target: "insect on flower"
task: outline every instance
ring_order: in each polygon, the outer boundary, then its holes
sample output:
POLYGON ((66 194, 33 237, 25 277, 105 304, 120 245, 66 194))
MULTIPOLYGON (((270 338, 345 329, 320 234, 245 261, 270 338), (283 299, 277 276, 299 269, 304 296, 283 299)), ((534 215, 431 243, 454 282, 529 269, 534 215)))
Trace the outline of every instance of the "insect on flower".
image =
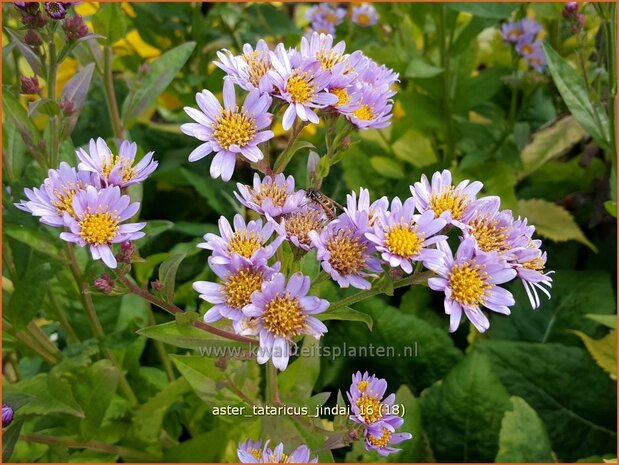
POLYGON ((317 189, 307 189, 306 194, 309 200, 314 204, 322 209, 326 216, 329 221, 333 221, 337 216, 337 209, 344 210, 342 206, 334 200, 324 194, 317 189))

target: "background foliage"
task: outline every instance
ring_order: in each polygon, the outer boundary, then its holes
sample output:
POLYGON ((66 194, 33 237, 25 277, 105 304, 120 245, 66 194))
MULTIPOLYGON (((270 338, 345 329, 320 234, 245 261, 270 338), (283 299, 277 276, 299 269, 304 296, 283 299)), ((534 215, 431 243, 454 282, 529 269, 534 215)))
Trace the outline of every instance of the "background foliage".
MULTIPOLYGON (((352 371, 367 370, 387 379, 406 407, 405 426, 415 435, 391 461, 596 461, 616 456, 616 161, 614 125, 615 63, 606 59, 616 54, 615 4, 588 4, 584 32, 576 36, 561 15, 562 3, 450 4, 376 4, 380 25, 364 29, 347 22, 338 28, 337 38, 401 73, 392 127, 358 133, 322 191, 341 202, 347 191, 367 186, 374 197, 408 195, 408 186, 422 175, 449 166, 457 179, 480 179, 487 194, 501 195, 503 205, 535 224, 548 252, 548 268, 556 270, 552 299, 534 313, 519 282, 512 287, 517 303, 510 318, 493 314, 490 331, 482 336, 464 326, 450 336, 440 297, 420 287, 353 305, 365 315, 360 322, 331 321, 323 345, 393 345, 398 352, 416 343, 417 357, 298 359, 279 377, 284 402, 336 405, 338 391, 346 391, 352 371), (502 20, 533 16, 544 25, 548 71, 542 75, 525 70, 497 33, 502 20)), ((226 367, 191 350, 206 343, 182 318, 176 321, 132 295, 102 296, 91 289, 105 338, 94 338, 55 232, 13 207, 26 186, 39 185, 46 172, 30 147, 47 140, 53 105, 41 103, 33 107, 19 92, 19 77, 37 66, 25 53, 12 5, 3 5, 3 401, 16 409, 16 421, 4 432, 5 456, 15 461, 235 461, 238 441, 259 436, 306 444, 318 452, 322 437, 287 417, 214 417, 213 405, 243 405, 241 398, 227 387, 232 383, 248 394, 264 389, 261 367, 230 361, 226 367), (120 370, 101 355, 111 350, 120 370), (125 378, 136 397, 126 396, 125 378)), ((97 135, 111 140, 119 125, 145 151, 154 150, 160 167, 141 189, 130 194, 143 202, 141 217, 149 222, 147 236, 138 243, 144 261, 133 266, 137 283, 144 287, 159 276, 166 296, 188 312, 204 312, 190 283, 214 277, 206 265, 206 253, 195 247, 204 233, 214 231, 220 214, 229 217, 240 208, 232 195, 234 184, 210 179, 206 163, 188 164, 187 156, 196 144, 177 129, 187 118, 182 110, 202 88, 220 92, 223 74, 212 62, 219 48, 238 49, 265 37, 295 45, 305 30, 304 5, 276 4, 137 3, 77 6, 99 39, 82 41, 58 69, 58 92, 73 91, 80 108, 71 137, 59 142, 59 159, 75 164, 74 149, 97 135), (121 121, 111 121, 108 112, 110 84, 119 104, 121 121)), ((379 457, 357 448, 320 452, 320 460, 377 461, 379 457)), ((89 284, 105 270, 81 249, 77 258, 89 284)), ((288 169, 301 183, 305 176, 307 150, 300 150, 288 169)), ((323 151, 324 129, 313 127, 304 135, 323 151)), ((251 171, 248 166, 238 166, 236 180, 249 183, 251 171)), ((343 291, 324 281, 321 294, 335 296, 343 291)), ((315 427, 331 428, 331 419, 316 423, 315 427)))

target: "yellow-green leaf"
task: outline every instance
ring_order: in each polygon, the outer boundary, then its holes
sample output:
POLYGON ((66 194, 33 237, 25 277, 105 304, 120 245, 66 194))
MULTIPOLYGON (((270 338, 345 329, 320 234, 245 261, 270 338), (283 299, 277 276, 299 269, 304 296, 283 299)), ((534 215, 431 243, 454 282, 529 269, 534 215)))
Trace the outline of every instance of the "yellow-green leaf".
POLYGON ((616 353, 617 355, 616 331, 613 330, 604 337, 600 339, 593 339, 584 333, 579 331, 571 331, 575 334, 580 337, 592 357, 601 368, 608 372, 611 378, 617 380, 617 373, 616 368, 617 362, 616 353))
POLYGON ((538 234, 556 242, 561 242, 571 240, 575 240, 586 245, 594 251, 597 252, 595 245, 588 240, 570 213, 562 207, 546 200, 536 199, 518 200, 518 214, 529 219, 529 224, 534 225, 538 234))

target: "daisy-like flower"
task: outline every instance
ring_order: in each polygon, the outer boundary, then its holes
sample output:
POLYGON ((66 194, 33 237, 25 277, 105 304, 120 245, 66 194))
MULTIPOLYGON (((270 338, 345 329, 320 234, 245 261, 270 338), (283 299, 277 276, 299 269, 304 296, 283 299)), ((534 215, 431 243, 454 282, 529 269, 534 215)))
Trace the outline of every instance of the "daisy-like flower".
POLYGON ((346 15, 346 10, 339 7, 334 8, 328 3, 321 3, 312 7, 306 11, 305 16, 313 23, 323 23, 334 27, 341 24, 346 15))
POLYGON ((274 176, 266 176, 261 180, 259 175, 256 172, 253 179, 253 188, 237 182, 238 193, 234 192, 236 197, 244 206, 270 218, 277 218, 281 216, 292 212, 298 209, 305 199, 305 193, 301 190, 295 192, 295 179, 291 176, 287 177, 281 173, 274 176))
POLYGON ((191 162, 199 160, 212 152, 216 152, 210 168, 210 173, 213 178, 221 177, 223 181, 228 181, 232 176, 235 166, 237 153, 241 155, 251 162, 256 162, 262 159, 263 155, 258 145, 272 138, 275 134, 270 130, 263 130, 271 124, 272 116, 268 111, 272 100, 268 94, 261 94, 259 90, 254 89, 247 96, 241 109, 237 106, 234 85, 232 79, 225 79, 223 90, 224 107, 222 107, 216 97, 206 89, 195 95, 200 110, 185 106, 185 112, 197 123, 186 123, 181 126, 182 132, 204 142, 190 153, 189 158, 191 162))
POLYGON ((263 282, 261 291, 253 293, 251 297, 251 303, 243 308, 243 313, 248 317, 256 319, 260 343, 257 359, 259 364, 265 364, 270 358, 278 369, 283 371, 288 365, 290 350, 289 344, 299 335, 308 335, 318 339, 327 331, 326 326, 319 320, 311 316, 325 311, 329 305, 329 301, 312 296, 307 296, 310 286, 310 278, 300 273, 293 274, 287 284, 285 275, 275 272, 270 281, 263 282))
POLYGON ((138 163, 134 165, 137 149, 137 143, 123 140, 117 155, 114 155, 106 143, 101 137, 96 140, 90 139, 88 151, 80 148, 75 152, 80 162, 77 169, 94 173, 98 175, 104 185, 124 187, 142 182, 157 169, 158 162, 153 160, 153 152, 148 152, 138 163))
POLYGON ((268 72, 271 68, 270 51, 268 46, 264 40, 260 39, 257 43, 255 49, 251 45, 247 43, 243 45, 243 55, 234 56, 230 51, 225 49, 216 53, 219 59, 213 63, 222 69, 231 78, 233 82, 245 90, 250 91, 257 89, 262 93, 269 93, 272 89, 272 85, 268 77, 268 72))
POLYGON ((325 34, 335 34, 336 30, 336 25, 323 21, 313 21, 310 26, 311 28, 309 32, 310 35, 314 33, 325 34))
POLYGON ((477 193, 482 189, 483 185, 480 181, 470 182, 467 179, 461 182, 455 187, 452 183, 452 177, 450 171, 446 170, 440 172, 435 172, 432 176, 431 184, 426 175, 422 175, 421 181, 414 184, 410 189, 412 194, 417 200, 417 210, 422 213, 428 210, 432 210, 436 218, 442 218, 446 220, 448 224, 452 224, 463 229, 467 227, 460 221, 462 217, 471 214, 469 208, 473 209, 477 193))
POLYGON ((241 214, 236 214, 233 220, 234 230, 226 218, 222 216, 218 223, 221 236, 208 232, 204 237, 206 242, 198 244, 198 247, 212 251, 212 264, 225 265, 230 264, 234 256, 238 256, 245 264, 262 265, 273 256, 284 238, 280 236, 276 237, 270 244, 266 244, 273 234, 276 226, 270 223, 263 224, 262 220, 250 221, 246 223, 241 214))
POLYGON ((476 252, 474 241, 469 238, 462 241, 457 250, 455 258, 446 242, 439 242, 436 247, 443 252, 442 258, 435 261, 428 261, 425 265, 440 276, 428 279, 428 284, 431 289, 445 292, 445 313, 450 316, 450 332, 454 332, 458 327, 463 311, 466 316, 480 332, 485 332, 489 327, 489 320, 481 309, 482 305, 492 311, 506 315, 510 314, 509 306, 515 305, 514 299, 511 293, 497 285, 508 282, 516 277, 516 271, 496 253, 490 253, 476 252))
POLYGON ((268 448, 268 442, 261 448, 262 441, 250 441, 248 440, 240 444, 238 449, 237 454, 241 463, 317 463, 317 457, 310 459, 311 454, 309 448, 305 445, 300 445, 289 454, 283 453, 284 447, 282 442, 273 449, 268 448))
POLYGON ((253 293, 260 290, 264 281, 269 279, 275 272, 279 271, 280 266, 279 261, 271 267, 261 264, 256 265, 248 264, 237 255, 231 257, 230 263, 226 265, 212 263, 212 256, 209 260, 209 267, 220 279, 220 283, 201 281, 194 282, 192 287, 200 294, 200 298, 214 305, 205 314, 203 318, 206 323, 211 323, 226 318, 236 323, 244 317, 243 308, 250 303, 250 298, 253 293))
POLYGON ((57 170, 52 169, 48 170, 48 176, 40 187, 31 189, 26 188, 24 192, 28 200, 23 200, 15 204, 16 207, 33 215, 39 217, 42 223, 56 227, 64 227, 64 216, 65 212, 74 217, 73 204, 73 198, 77 192, 84 190, 90 185, 100 186, 91 173, 76 170, 65 162, 61 162, 57 170))
POLYGON ((294 211, 282 217, 280 224, 287 239, 297 247, 304 250, 308 251, 312 249, 312 242, 310 236, 310 232, 315 232, 319 234, 327 224, 328 220, 323 210, 314 206, 313 204, 305 204, 294 211))
POLYGON ((526 41, 519 41, 515 47, 518 52, 525 60, 529 66, 539 72, 543 72, 546 66, 546 58, 543 50, 541 41, 530 42, 526 41))
POLYGON ((379 129, 389 126, 392 115, 393 101, 383 92, 379 92, 374 88, 366 84, 362 84, 356 88, 353 94, 357 104, 357 108, 346 115, 348 119, 352 124, 360 129, 365 130, 370 128, 379 129))
POLYGON ((541 26, 536 20, 524 19, 517 22, 510 22, 504 23, 501 27, 501 33, 503 40, 513 43, 516 43, 522 40, 529 42, 534 41, 537 35, 541 30, 541 26))
POLYGON ((552 279, 550 275, 553 271, 544 272, 547 258, 546 253, 540 250, 541 240, 531 240, 529 246, 517 249, 514 253, 515 257, 513 264, 518 277, 522 282, 530 302, 533 309, 537 309, 540 305, 540 299, 537 290, 541 290, 550 300, 551 296, 549 290, 552 286, 552 279))
POLYGON ((370 228, 374 226, 380 217, 380 212, 386 211, 389 206, 389 202, 388 197, 384 196, 370 204, 370 199, 369 190, 361 187, 358 198, 355 191, 354 191, 347 195, 347 206, 343 209, 349 218, 359 229, 359 225, 356 224, 357 218, 363 218, 363 215, 359 216, 359 212, 364 212, 367 214, 368 218, 367 224, 370 228))
POLYGON ((67 8, 72 5, 72 3, 62 2, 44 2, 45 10, 49 17, 55 20, 60 20, 65 18, 67 12, 67 8))
POLYGON ((395 432, 397 428, 401 427, 404 422, 403 418, 396 416, 392 416, 369 425, 365 431, 365 438, 366 450, 370 451, 374 450, 382 456, 388 456, 389 454, 398 452, 402 450, 391 446, 397 444, 403 441, 411 439, 412 435, 406 432, 402 433, 395 432))
POLYGON ((64 223, 71 231, 60 233, 60 238, 66 241, 75 243, 81 247, 89 246, 93 259, 101 259, 109 268, 116 268, 117 261, 111 249, 112 244, 136 240, 145 235, 140 230, 144 228, 146 222, 121 224, 136 214, 140 206, 139 202, 130 203, 130 196, 122 195, 118 186, 109 187, 98 190, 92 186, 87 186, 85 190, 77 191, 72 199, 73 215, 65 210, 64 217, 64 223))
POLYGON ((373 249, 372 244, 362 235, 369 229, 367 215, 359 214, 353 223, 347 215, 343 214, 326 226, 321 232, 311 231, 309 235, 313 247, 317 249, 317 258, 321 263, 321 267, 343 288, 351 286, 361 289, 371 289, 371 283, 365 278, 373 276, 372 272, 380 272, 381 268, 379 260, 372 255, 373 249))
POLYGON ((304 37, 301 39, 300 52, 300 57, 309 60, 319 60, 322 70, 331 70, 335 73, 339 70, 347 67, 347 56, 345 53, 345 42, 341 41, 333 46, 333 36, 330 34, 322 34, 315 32, 308 38, 304 37))
POLYGON ((368 4, 361 5, 352 7, 351 18, 352 22, 360 26, 365 27, 371 26, 377 24, 378 20, 378 15, 375 9, 372 5, 368 4))
POLYGON ((403 204, 399 198, 395 197, 392 201, 390 211, 382 211, 378 213, 379 219, 374 226, 372 232, 364 234, 368 239, 375 244, 377 251, 381 253, 382 259, 392 267, 400 267, 407 273, 413 273, 413 262, 425 262, 429 260, 435 260, 442 255, 440 251, 430 246, 440 241, 446 240, 448 236, 436 235, 447 223, 443 218, 435 218, 433 211, 427 211, 415 218, 415 199, 410 197, 403 204))
MULTIPOLYGON (((291 128, 297 116, 301 121, 309 121, 317 125, 319 120, 315 110, 337 103, 338 99, 335 95, 328 93, 327 89, 331 76, 330 72, 322 69, 320 62, 314 59, 295 59, 295 67, 291 65, 289 53, 281 43, 271 55, 271 59, 274 70, 269 72, 272 82, 278 90, 277 97, 290 104, 284 113, 282 124, 285 131, 291 128)), ((297 53, 296 57, 300 57, 297 53)))

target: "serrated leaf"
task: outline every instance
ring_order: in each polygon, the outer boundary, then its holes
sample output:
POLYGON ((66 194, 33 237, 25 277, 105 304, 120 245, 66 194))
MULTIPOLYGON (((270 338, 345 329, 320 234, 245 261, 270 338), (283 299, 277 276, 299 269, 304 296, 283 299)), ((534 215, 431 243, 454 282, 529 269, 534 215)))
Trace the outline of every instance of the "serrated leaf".
POLYGON ((150 64, 150 68, 148 73, 139 87, 134 94, 130 93, 123 105, 123 121, 127 123, 141 115, 159 96, 168 86, 187 61, 196 46, 196 42, 187 42, 166 52, 150 64))
POLYGON ((579 337, 580 337, 589 352, 598 365, 608 373, 612 379, 617 380, 617 354, 616 331, 613 330, 604 337, 600 339, 591 339, 588 335, 578 331, 571 331, 579 337))
POLYGON ((521 159, 524 169, 518 176, 521 179, 527 176, 547 162, 563 154, 586 136, 586 132, 581 127, 573 116, 568 116, 558 121, 551 125, 537 131, 533 136, 533 140, 524 149, 521 154, 521 159))
POLYGON ((330 311, 328 310, 325 312, 315 315, 316 318, 322 321, 334 320, 353 321, 365 323, 370 331, 372 330, 373 320, 371 316, 366 313, 355 310, 349 307, 343 307, 330 311))
POLYGON ((162 286, 161 295, 166 302, 173 302, 175 289, 177 271, 181 263, 187 255, 185 254, 175 254, 164 261, 159 268, 159 280, 162 286))
POLYGON ((593 138, 599 146, 606 149, 610 147, 609 125, 606 113, 602 105, 598 101, 594 104, 588 96, 584 80, 576 70, 545 41, 543 47, 548 67, 557 88, 569 110, 579 123, 593 138))
POLYGON ((557 242, 562 242, 570 240, 578 241, 587 246, 592 250, 597 253, 597 249, 594 244, 589 241, 584 234, 570 213, 562 207, 546 200, 538 199, 518 200, 518 214, 528 219, 530 224, 535 225, 537 234, 557 242))
POLYGON ((544 424, 535 411, 521 397, 511 397, 510 402, 513 409, 506 412, 501 423, 499 441, 499 450, 495 460, 498 463, 529 462, 545 463, 554 462, 549 438, 544 424))

